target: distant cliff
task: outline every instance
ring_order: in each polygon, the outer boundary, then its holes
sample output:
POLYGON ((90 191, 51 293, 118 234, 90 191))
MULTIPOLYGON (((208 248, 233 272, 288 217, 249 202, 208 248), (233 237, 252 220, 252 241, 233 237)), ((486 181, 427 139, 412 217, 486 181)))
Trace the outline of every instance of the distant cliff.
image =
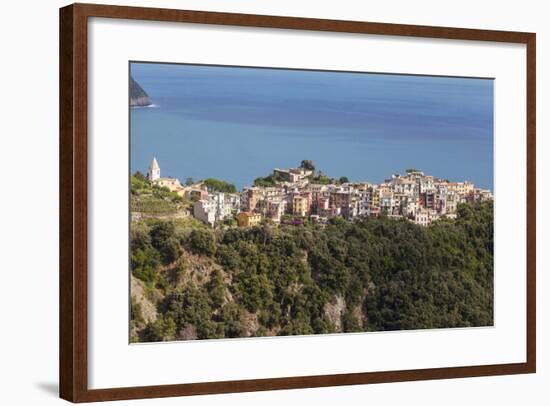
POLYGON ((148 106, 152 104, 152 103, 148 95, 140 85, 130 76, 130 106, 148 106))

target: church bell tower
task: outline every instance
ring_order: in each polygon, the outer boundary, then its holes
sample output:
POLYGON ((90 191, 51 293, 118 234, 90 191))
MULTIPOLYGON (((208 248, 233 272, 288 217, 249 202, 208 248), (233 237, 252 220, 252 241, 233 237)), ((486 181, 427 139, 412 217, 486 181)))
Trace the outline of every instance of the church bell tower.
POLYGON ((148 179, 152 182, 160 178, 160 168, 156 159, 156 157, 154 157, 150 165, 148 173, 148 179))

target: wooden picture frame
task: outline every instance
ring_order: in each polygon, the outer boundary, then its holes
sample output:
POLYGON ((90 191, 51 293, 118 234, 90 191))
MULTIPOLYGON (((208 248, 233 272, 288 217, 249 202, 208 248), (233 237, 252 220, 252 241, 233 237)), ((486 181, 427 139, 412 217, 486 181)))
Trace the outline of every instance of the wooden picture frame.
POLYGON ((271 390, 392 382, 532 373, 536 371, 536 134, 536 70, 535 33, 514 32, 316 19, 194 11, 83 4, 74 4, 60 9, 60 262, 60 397, 73 402, 83 402, 271 390), (92 17, 123 19, 286 29, 477 41, 485 41, 526 44, 527 93, 525 103, 527 115, 527 197, 526 223, 527 227, 527 261, 526 265, 527 295, 526 362, 522 363, 341 374, 260 379, 101 389, 88 389, 88 280, 87 265, 88 161, 87 137, 88 114, 87 109, 88 19, 92 17))

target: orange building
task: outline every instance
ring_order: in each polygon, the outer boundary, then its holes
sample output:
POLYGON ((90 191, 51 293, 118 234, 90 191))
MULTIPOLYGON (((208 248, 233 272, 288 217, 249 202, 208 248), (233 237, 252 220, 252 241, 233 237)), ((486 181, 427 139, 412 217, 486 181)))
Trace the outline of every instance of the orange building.
POLYGON ((237 216, 237 220, 239 228, 240 227, 246 227, 258 225, 261 223, 262 218, 261 214, 257 213, 249 212, 240 212, 237 216))

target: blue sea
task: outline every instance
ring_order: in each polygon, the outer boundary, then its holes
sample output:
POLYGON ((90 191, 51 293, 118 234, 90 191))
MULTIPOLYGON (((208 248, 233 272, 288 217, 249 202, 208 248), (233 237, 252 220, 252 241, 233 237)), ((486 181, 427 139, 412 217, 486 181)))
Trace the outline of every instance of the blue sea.
POLYGON ((408 168, 417 168, 429 174, 454 181, 468 180, 483 188, 493 189, 493 79, 488 79, 288 70, 146 63, 131 63, 131 74, 150 96, 155 106, 130 109, 131 131, 131 170, 145 173, 154 155, 158 159, 162 176, 178 177, 182 181, 190 177, 196 180, 212 177, 232 182, 240 189, 251 184, 256 177, 269 175, 274 167, 295 167, 304 159, 312 160, 326 175, 333 177, 347 176, 352 181, 381 182, 395 173, 402 173, 408 168))

